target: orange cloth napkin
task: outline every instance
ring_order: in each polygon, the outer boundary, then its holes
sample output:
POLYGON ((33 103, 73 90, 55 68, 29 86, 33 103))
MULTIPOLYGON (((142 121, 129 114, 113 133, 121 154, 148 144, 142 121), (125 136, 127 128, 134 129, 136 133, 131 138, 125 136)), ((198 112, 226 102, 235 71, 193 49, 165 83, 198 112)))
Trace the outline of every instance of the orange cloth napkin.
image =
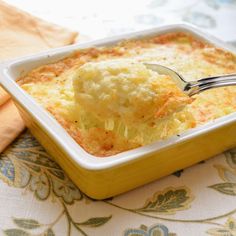
MULTIPOLYGON (((12 6, 11 6, 0 0, 0 61, 38 52, 44 50, 74 43, 77 33, 49 23, 35 17, 12 6)), ((8 94, 0 87, 0 152, 15 139, 16 136, 23 130, 25 126, 8 94)))

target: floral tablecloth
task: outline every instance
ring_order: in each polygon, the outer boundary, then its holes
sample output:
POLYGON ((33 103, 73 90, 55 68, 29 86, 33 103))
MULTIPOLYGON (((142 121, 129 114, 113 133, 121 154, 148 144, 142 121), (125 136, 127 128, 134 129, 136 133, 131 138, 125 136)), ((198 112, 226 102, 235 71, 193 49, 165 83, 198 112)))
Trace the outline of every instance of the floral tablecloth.
MULTIPOLYGON (((96 201, 89 198, 85 195, 71 182, 63 171, 49 156, 29 132, 25 131, 0 157, 0 235, 17 236, 40 235, 50 236, 91 235, 114 236, 118 235, 133 236, 168 236, 172 235, 185 236, 217 235, 222 236, 236 236, 236 149, 230 150, 213 158, 124 194, 104 201, 96 201)), ((33 1, 8 0, 9 3, 14 4, 38 16, 65 26, 80 30, 81 33, 90 37, 97 38, 132 30, 181 21, 186 21, 194 24, 234 44, 236 43, 236 1, 232 0, 178 1, 165 0, 135 1, 95 1, 87 0, 86 2, 69 0, 65 1, 33 1), (122 11, 124 7, 129 10, 122 11)))

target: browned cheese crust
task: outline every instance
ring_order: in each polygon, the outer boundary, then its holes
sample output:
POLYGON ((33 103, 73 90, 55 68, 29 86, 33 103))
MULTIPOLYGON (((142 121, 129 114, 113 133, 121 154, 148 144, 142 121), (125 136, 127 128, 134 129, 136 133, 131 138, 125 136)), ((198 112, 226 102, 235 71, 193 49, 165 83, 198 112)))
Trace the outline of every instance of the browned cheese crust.
POLYGON ((48 110, 71 136, 74 140, 88 152, 94 155, 102 157, 108 156, 138 147, 158 140, 167 138, 220 117, 236 111, 236 87, 233 86, 209 90, 194 96, 193 102, 189 104, 182 110, 170 117, 160 121, 158 125, 154 128, 150 125, 147 129, 147 137, 140 138, 133 135, 132 138, 122 137, 111 131, 108 131, 100 127, 91 125, 91 127, 84 129, 75 106, 71 74, 75 68, 79 67, 87 62, 108 60, 118 58, 135 58, 142 62, 155 62, 169 67, 177 71, 190 81, 209 76, 232 73, 236 73, 236 57, 231 53, 215 47, 207 43, 201 41, 185 33, 178 32, 176 33, 170 33, 146 39, 124 41, 112 47, 95 48, 91 48, 78 51, 66 58, 55 63, 42 66, 33 70, 23 77, 19 79, 19 83, 25 91, 37 100, 37 102, 48 110))

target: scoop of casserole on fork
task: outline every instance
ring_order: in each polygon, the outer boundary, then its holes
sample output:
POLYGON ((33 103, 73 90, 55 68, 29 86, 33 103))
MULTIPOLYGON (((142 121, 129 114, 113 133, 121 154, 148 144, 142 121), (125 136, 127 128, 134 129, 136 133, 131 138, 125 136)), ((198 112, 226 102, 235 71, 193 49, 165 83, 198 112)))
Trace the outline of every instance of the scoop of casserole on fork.
POLYGON ((191 102, 192 98, 185 94, 168 75, 161 75, 157 72, 147 68, 144 64, 133 60, 125 59, 121 60, 113 60, 98 62, 89 62, 78 68, 74 74, 73 79, 73 83, 75 96, 75 100, 84 113, 92 115, 96 119, 104 123, 105 130, 113 130, 117 123, 122 123, 129 128, 144 123, 154 125, 158 120, 166 117, 182 109, 187 104, 191 102))

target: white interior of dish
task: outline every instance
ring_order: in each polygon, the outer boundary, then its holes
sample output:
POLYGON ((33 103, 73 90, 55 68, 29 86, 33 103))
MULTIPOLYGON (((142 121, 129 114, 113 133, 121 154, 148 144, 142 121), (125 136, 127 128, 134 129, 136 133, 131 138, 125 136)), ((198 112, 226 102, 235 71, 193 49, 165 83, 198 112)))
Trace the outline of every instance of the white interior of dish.
POLYGON ((81 44, 77 44, 70 46, 54 49, 38 54, 21 58, 5 63, 1 65, 1 73, 0 82, 17 101, 47 130, 49 135, 54 139, 61 148, 66 151, 69 156, 81 166, 90 170, 110 168, 115 166, 120 165, 138 158, 141 158, 148 154, 157 152, 157 151, 187 140, 204 133, 236 121, 236 114, 234 113, 215 120, 206 124, 184 132, 179 136, 174 136, 166 140, 155 142, 149 145, 145 146, 104 158, 97 157, 89 154, 74 141, 71 137, 56 120, 19 86, 15 81, 18 78, 34 68, 44 64, 46 64, 57 61, 69 55, 79 49, 97 46, 106 46, 114 44, 122 40, 127 39, 148 37, 169 32, 174 32, 178 31, 187 32, 200 39, 232 52, 236 53, 235 49, 227 45, 219 40, 200 31, 194 27, 184 24, 178 24, 174 25, 170 25, 123 35, 81 44))

